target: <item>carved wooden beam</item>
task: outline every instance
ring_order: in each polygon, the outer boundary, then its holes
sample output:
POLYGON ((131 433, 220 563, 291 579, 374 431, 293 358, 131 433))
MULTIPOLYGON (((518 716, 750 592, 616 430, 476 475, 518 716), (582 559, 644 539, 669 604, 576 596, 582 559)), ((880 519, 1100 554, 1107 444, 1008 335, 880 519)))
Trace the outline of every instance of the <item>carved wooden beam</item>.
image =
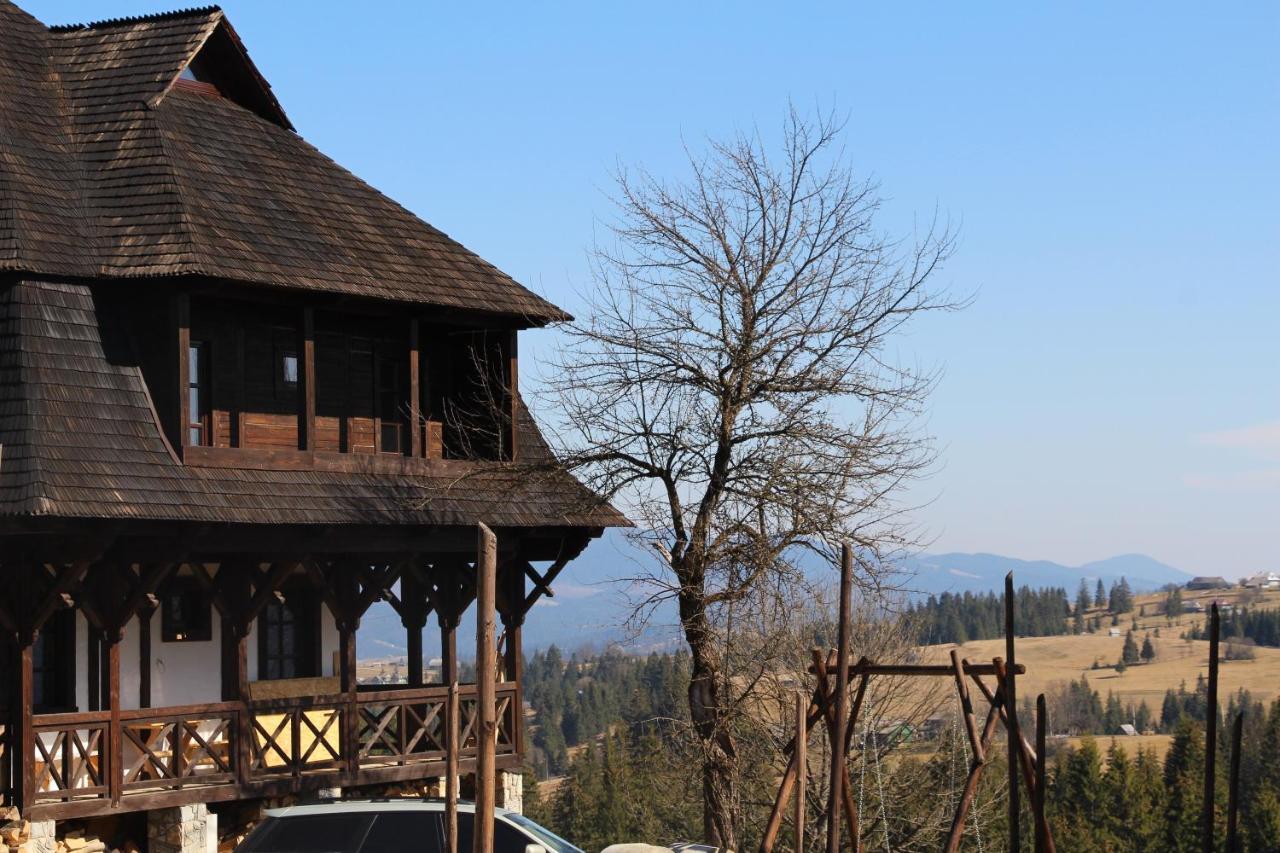
POLYGON ((54 613, 68 606, 67 602, 72 591, 78 588, 89 567, 89 561, 75 561, 70 567, 56 571, 56 579, 51 587, 42 597, 36 608, 31 614, 25 630, 34 638, 54 613))
POLYGON ((265 574, 255 578, 254 593, 245 611, 241 616, 245 626, 252 623, 275 595, 285 581, 295 570, 301 566, 302 562, 291 560, 276 562, 265 574))

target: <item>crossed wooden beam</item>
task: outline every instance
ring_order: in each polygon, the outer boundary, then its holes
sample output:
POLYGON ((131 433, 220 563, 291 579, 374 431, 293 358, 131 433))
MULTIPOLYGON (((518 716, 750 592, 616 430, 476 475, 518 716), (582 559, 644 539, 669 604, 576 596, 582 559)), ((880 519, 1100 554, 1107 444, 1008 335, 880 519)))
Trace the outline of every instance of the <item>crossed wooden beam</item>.
MULTIPOLYGON (((948 853, 958 852, 965 825, 984 770, 990 761, 992 741, 998 726, 1003 725, 1012 734, 1022 780, 1031 796, 1036 828, 1036 850, 1051 853, 1056 851, 1043 808, 1044 779, 1043 748, 1045 718, 1043 696, 1039 697, 1037 720, 1037 750, 1017 729, 1016 712, 1011 722, 1005 687, 1014 675, 1026 673, 1022 665, 1009 666, 998 656, 989 664, 971 663, 952 649, 950 665, 918 665, 876 664, 864 657, 849 665, 849 685, 856 685, 840 751, 841 803, 855 853, 859 850, 859 817, 853 796, 848 764, 853 736, 863 706, 869 679, 874 675, 954 678, 972 757, 963 791, 951 824, 944 850, 948 853), (979 729, 973 697, 968 687, 971 680, 988 704, 984 722, 979 729), (996 678, 994 690, 983 678, 996 678)), ((833 682, 838 659, 815 648, 809 671, 818 678, 803 723, 804 739, 820 721, 826 724, 829 737, 834 741, 836 729, 836 698, 833 682)), ((761 853, 773 853, 786 809, 803 769, 799 764, 805 751, 798 732, 783 749, 788 760, 760 846, 761 853)))

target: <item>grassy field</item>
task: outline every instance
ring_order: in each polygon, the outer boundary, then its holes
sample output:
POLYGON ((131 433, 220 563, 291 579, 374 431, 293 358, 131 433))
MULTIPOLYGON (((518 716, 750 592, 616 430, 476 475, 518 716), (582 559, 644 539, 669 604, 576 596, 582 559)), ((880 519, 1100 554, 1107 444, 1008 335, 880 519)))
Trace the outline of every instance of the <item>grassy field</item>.
MULTIPOLYGON (((1157 716, 1166 690, 1185 682, 1191 690, 1199 673, 1207 674, 1209 642, 1180 640, 1180 635, 1190 627, 1203 624, 1205 617, 1200 614, 1185 614, 1171 626, 1163 615, 1139 616, 1135 613, 1121 616, 1120 631, 1134 627, 1139 644, 1149 630, 1157 654, 1153 663, 1130 666, 1122 675, 1111 668, 1092 670, 1095 660, 1110 668, 1120 657, 1125 637, 1109 637, 1110 617, 1104 618, 1102 630, 1095 634, 1017 639, 1017 660, 1027 667, 1027 675, 1019 679, 1019 695, 1028 697, 1046 691, 1053 683, 1086 677, 1103 698, 1112 690, 1125 702, 1145 700, 1157 716), (1161 637, 1153 636, 1158 627, 1161 637)), ((1280 695, 1280 649, 1258 647, 1254 661, 1221 661, 1219 690, 1225 704, 1226 696, 1241 687, 1249 689, 1255 698, 1268 702, 1280 695)), ((960 647, 961 655, 972 661, 988 661, 995 656, 1005 656, 1003 639, 969 642, 960 647)), ((930 661, 946 662, 953 645, 928 646, 923 652, 930 661)), ((1186 602, 1216 598, 1232 602, 1238 594, 1231 592, 1188 595, 1186 602)), ((1140 596, 1136 602, 1153 612, 1164 596, 1140 596)), ((1255 607, 1280 607, 1280 593, 1271 593, 1255 607)))

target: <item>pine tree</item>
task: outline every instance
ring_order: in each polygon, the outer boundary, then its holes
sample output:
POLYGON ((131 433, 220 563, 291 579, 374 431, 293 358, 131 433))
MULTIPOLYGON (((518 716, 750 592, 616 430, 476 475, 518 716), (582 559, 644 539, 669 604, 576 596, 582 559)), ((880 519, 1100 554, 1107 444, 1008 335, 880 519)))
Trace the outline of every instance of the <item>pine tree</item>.
POLYGON ((1094 607, 1101 608, 1107 606, 1107 593, 1103 581, 1100 577, 1097 582, 1094 598, 1094 607))
POLYGON ((1134 637, 1132 628, 1126 634, 1122 652, 1122 661, 1127 665, 1131 665, 1137 663, 1140 658, 1139 648, 1134 637))
POLYGON ((1149 634, 1145 636, 1141 651, 1141 657, 1144 662, 1149 663, 1153 661, 1156 655, 1153 643, 1149 634))
POLYGON ((1163 831, 1163 816, 1165 812, 1166 790, 1163 783, 1162 768, 1153 749, 1140 749, 1133 766, 1133 781, 1129 798, 1131 803, 1130 810, 1129 838, 1132 842, 1131 849, 1135 851, 1153 851, 1159 849, 1163 831))
POLYGON ((1054 777, 1052 792, 1055 801, 1054 811, 1067 819, 1056 827, 1056 844, 1064 850, 1091 850, 1106 849, 1100 836, 1105 830, 1104 826, 1107 813, 1107 804, 1103 801, 1101 757, 1093 737, 1086 736, 1078 749, 1070 750, 1054 777))
POLYGON ((1164 770, 1164 782, 1167 795, 1163 849, 1171 853, 1193 853, 1200 849, 1199 826, 1202 803, 1202 778, 1204 763, 1204 748, 1201 731, 1190 719, 1183 717, 1177 724, 1174 739, 1166 756, 1164 770))
POLYGON ((1280 797, 1270 785, 1264 785, 1254 796, 1243 816, 1244 834, 1248 841, 1248 849, 1252 851, 1280 851, 1280 797))
POLYGON ((1119 839, 1128 838, 1134 818, 1134 770, 1127 753, 1113 738, 1107 751, 1107 769, 1102 781, 1102 825, 1103 835, 1107 842, 1114 846, 1119 846, 1119 839))

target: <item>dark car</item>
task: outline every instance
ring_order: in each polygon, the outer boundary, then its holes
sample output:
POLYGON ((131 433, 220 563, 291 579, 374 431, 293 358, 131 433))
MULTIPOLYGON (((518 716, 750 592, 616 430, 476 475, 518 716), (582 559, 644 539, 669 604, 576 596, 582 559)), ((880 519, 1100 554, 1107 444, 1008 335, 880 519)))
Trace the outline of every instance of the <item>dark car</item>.
MULTIPOLYGON (((445 805, 443 801, 388 800, 320 803, 267 811, 266 817, 236 849, 239 853, 441 853, 444 849, 444 825, 445 805)), ((496 808, 494 853, 583 853, 585 852, 518 813, 496 808)), ((458 853, 470 853, 473 841, 474 804, 458 803, 458 853)))

